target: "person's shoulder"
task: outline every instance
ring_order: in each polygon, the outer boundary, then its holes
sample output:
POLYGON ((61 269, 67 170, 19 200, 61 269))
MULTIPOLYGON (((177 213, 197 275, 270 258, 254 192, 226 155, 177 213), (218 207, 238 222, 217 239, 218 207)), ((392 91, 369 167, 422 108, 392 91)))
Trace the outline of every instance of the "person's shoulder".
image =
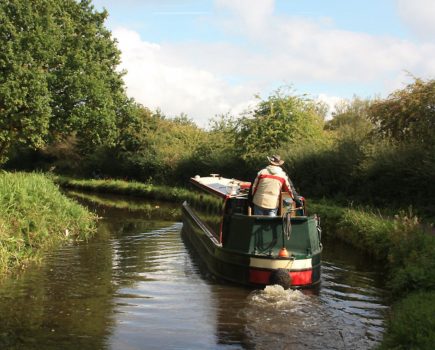
POLYGON ((261 169, 258 173, 258 175, 262 174, 268 171, 267 168, 268 167, 261 169))
POLYGON ((278 167, 279 169, 278 174, 279 172, 279 175, 284 177, 288 177, 287 172, 286 174, 285 170, 280 167, 278 167))

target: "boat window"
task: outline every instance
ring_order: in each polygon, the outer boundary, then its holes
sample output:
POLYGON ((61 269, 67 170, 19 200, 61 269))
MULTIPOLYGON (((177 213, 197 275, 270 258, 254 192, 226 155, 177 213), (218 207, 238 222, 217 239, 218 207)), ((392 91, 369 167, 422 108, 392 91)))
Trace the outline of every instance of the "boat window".
POLYGON ((247 215, 248 211, 248 200, 245 198, 231 198, 227 200, 225 210, 225 214, 233 214, 237 213, 247 215))

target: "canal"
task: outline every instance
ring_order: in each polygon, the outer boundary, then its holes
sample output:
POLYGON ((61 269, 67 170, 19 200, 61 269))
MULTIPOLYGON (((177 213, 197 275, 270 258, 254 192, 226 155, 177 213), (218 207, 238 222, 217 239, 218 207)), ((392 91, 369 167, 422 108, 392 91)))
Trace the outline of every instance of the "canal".
POLYGON ((386 291, 382 288, 382 274, 368 258, 337 242, 324 242, 324 248, 321 286, 316 290, 285 291, 277 287, 268 287, 263 290, 252 290, 215 280, 206 270, 180 234, 182 225, 178 220, 171 219, 178 210, 177 206, 109 197, 86 198, 82 195, 80 200, 101 216, 97 236, 88 242, 70 244, 48 255, 43 265, 32 266, 18 276, 0 281, 0 349, 117 349, 121 350, 150 349, 372 349, 381 341, 384 328, 383 320, 388 307, 386 291))

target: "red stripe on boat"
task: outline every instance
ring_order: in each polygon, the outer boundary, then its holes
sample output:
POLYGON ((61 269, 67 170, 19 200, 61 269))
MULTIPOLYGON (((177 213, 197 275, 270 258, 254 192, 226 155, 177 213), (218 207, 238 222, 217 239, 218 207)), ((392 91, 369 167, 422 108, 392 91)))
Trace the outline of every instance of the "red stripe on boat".
MULTIPOLYGON (((291 280, 293 285, 299 286, 304 285, 308 285, 312 283, 312 270, 306 270, 304 271, 290 272, 291 280)), ((271 271, 267 270, 262 270, 250 269, 249 274, 249 279, 250 283, 267 285, 269 282, 271 271)))
POLYGON ((262 270, 250 269, 249 274, 250 274, 249 279, 250 283, 261 284, 265 284, 263 285, 269 284, 269 280, 271 272, 267 270, 262 270))
POLYGON ((304 271, 290 272, 291 277, 292 281, 292 285, 307 285, 312 283, 312 270, 306 270, 304 271))

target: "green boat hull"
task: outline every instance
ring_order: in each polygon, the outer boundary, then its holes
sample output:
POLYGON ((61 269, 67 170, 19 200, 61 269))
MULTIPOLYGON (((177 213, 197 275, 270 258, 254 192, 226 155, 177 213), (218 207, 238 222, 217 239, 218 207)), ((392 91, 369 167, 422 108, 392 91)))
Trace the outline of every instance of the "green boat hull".
POLYGON ((183 234, 190 242, 209 270, 215 275, 226 280, 254 287, 261 287, 271 284, 274 280, 275 274, 285 272, 290 278, 290 287, 295 288, 311 287, 317 285, 320 281, 322 244, 321 243, 320 229, 317 216, 301 216, 289 218, 247 215, 231 211, 214 212, 222 215, 217 222, 218 216, 212 221, 212 211, 208 206, 206 219, 204 219, 204 211, 198 210, 199 206, 185 202, 182 207, 183 215, 183 234))

